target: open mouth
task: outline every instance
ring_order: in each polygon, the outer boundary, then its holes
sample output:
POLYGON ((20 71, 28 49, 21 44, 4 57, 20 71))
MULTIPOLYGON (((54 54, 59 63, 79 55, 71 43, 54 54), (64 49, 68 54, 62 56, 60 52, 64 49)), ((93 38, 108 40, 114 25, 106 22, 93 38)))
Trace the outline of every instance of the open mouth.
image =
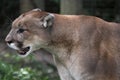
POLYGON ((19 50, 16 51, 21 55, 26 55, 26 54, 30 49, 30 47, 26 47, 19 50))

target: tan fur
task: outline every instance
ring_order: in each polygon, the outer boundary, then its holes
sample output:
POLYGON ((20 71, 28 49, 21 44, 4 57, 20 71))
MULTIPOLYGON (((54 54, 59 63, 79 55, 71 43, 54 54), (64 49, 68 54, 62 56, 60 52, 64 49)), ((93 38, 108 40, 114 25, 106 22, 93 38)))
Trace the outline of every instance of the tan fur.
MULTIPOLYGON (((74 15, 62 15, 49 13, 41 11, 30 11, 24 14, 23 14, 19 17, 13 22, 11 31, 6 38, 7 42, 11 40, 13 40, 13 42, 17 43, 17 41, 23 43, 22 47, 23 47, 30 44, 33 46, 33 51, 42 48, 48 51, 54 55, 55 62, 60 76, 61 80, 120 80, 120 29, 120 24, 105 21, 96 17, 90 16, 86 16, 82 15, 78 16, 74 15), (55 16, 54 17, 53 22, 48 25, 53 25, 51 26, 45 27, 41 24, 45 21, 41 18, 48 16, 46 15, 51 14, 55 16), (26 29, 28 30, 20 34, 15 33, 21 27, 26 29)), ((53 16, 49 15, 48 19, 49 18, 53 16)))

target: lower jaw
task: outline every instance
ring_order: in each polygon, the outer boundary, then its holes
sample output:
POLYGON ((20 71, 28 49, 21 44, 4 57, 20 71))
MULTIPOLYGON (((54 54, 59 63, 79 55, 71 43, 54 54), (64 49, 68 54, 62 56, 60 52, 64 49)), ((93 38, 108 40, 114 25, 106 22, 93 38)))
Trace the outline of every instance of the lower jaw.
POLYGON ((24 48, 20 50, 16 51, 20 54, 18 55, 24 55, 28 54, 26 53, 30 51, 30 47, 25 47, 27 48, 24 48))
POLYGON ((27 53, 28 52, 18 51, 17 51, 19 55, 26 55, 27 53))

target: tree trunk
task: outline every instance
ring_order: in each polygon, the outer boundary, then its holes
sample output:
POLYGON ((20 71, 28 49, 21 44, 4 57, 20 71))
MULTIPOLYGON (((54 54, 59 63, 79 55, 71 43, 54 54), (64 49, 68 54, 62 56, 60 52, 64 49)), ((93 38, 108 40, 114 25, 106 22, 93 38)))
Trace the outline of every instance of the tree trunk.
POLYGON ((79 14, 83 13, 82 6, 82 0, 61 0, 61 14, 79 14))
POLYGON ((32 0, 30 1, 35 1, 33 2, 37 5, 34 7, 39 8, 42 10, 45 10, 45 1, 43 0, 32 0))
POLYGON ((41 8, 39 9, 44 10, 44 0, 20 0, 20 10, 21 8, 20 12, 22 13, 30 10, 34 8, 41 8))

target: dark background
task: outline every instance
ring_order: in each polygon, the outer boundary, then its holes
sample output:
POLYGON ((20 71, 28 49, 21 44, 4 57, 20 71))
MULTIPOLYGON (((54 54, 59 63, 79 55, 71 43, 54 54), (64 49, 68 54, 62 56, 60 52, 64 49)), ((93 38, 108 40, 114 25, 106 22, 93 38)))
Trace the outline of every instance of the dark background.
POLYGON ((0 32, 1 36, 0 34, 0 39, 4 39, 4 37, 10 28, 11 27, 9 27, 12 21, 22 13, 30 10, 34 8, 39 8, 46 11, 55 13, 66 14, 78 14, 91 15, 99 17, 105 20, 110 21, 120 22, 120 1, 118 0, 9 0, 11 1, 7 0, 1 0, 0 5, 0 32))
POLYGON ((56 67, 55 69, 51 54, 46 54, 46 52, 41 52, 39 51, 28 57, 23 59, 16 55, 16 52, 8 48, 5 43, 4 40, 10 29, 12 21, 16 18, 22 13, 30 10, 34 8, 39 8, 46 11, 54 13, 64 14, 79 15, 79 14, 86 15, 90 15, 99 17, 107 21, 111 21, 119 23, 120 21, 120 0, 1 0, 0 3, 0 57, 0 80, 59 80, 59 76, 58 78, 56 67), (27 74, 23 74, 26 70, 27 74))

